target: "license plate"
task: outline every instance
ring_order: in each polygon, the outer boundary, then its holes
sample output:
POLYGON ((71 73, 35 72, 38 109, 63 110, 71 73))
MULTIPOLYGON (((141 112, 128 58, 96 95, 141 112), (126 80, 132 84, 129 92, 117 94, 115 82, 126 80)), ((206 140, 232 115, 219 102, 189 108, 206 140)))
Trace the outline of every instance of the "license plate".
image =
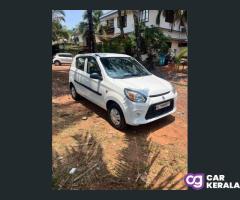
POLYGON ((157 110, 170 106, 170 101, 165 102, 160 104, 157 104, 155 108, 157 109, 155 110, 157 110))

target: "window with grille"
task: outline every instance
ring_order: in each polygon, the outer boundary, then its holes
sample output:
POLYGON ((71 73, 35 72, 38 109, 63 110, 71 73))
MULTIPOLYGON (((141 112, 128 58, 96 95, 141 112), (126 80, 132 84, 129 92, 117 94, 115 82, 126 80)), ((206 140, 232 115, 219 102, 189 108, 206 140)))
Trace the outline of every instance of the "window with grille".
MULTIPOLYGON (((121 16, 121 18, 123 22, 123 27, 126 27, 127 25, 127 16, 125 15, 123 16, 121 16)), ((118 16, 117 21, 117 27, 120 28, 120 19, 118 16)))
POLYGON ((165 22, 172 23, 173 23, 174 19, 174 11, 172 10, 166 10, 165 13, 165 22))
POLYGON ((141 10, 140 13, 140 22, 148 22, 149 20, 149 10, 141 10))

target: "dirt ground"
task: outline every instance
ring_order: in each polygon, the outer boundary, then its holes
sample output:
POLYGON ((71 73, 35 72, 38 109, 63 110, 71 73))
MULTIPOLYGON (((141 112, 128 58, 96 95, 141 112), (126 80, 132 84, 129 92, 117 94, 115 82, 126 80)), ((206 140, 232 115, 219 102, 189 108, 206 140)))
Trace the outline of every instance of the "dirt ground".
POLYGON ((178 92, 177 110, 174 114, 167 117, 148 124, 135 127, 129 127, 126 131, 122 132, 115 129, 111 126, 107 120, 107 116, 105 111, 85 99, 75 102, 69 94, 68 81, 68 76, 69 66, 52 66, 52 164, 52 170, 53 174, 52 187, 55 189, 100 189, 104 190, 113 189, 147 189, 182 190, 187 189, 182 179, 187 172, 187 112, 187 75, 182 73, 173 73, 166 67, 157 68, 153 73, 170 81, 175 84, 178 92), (77 170, 72 174, 68 173, 73 167, 77 170))

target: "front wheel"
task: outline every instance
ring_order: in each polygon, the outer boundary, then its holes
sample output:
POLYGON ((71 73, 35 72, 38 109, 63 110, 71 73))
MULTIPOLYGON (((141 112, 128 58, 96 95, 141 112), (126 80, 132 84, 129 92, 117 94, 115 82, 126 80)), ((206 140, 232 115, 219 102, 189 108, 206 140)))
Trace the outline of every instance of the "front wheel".
POLYGON ((116 104, 111 104, 113 105, 109 106, 108 110, 108 114, 109 120, 112 126, 116 128, 117 129, 122 130, 126 128, 127 127, 123 113, 120 107, 116 104))

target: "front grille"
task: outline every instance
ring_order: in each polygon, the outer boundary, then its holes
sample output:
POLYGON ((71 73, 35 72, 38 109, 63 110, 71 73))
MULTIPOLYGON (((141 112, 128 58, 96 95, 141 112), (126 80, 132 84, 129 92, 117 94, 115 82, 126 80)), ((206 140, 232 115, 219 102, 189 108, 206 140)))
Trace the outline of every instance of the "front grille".
POLYGON ((169 112, 173 110, 174 105, 174 101, 172 98, 171 100, 167 100, 167 101, 161 102, 154 104, 150 105, 150 106, 145 117, 145 119, 150 119, 164 114, 169 112), (169 101, 170 101, 170 106, 157 110, 155 109, 156 105, 162 103, 166 102, 169 101))

